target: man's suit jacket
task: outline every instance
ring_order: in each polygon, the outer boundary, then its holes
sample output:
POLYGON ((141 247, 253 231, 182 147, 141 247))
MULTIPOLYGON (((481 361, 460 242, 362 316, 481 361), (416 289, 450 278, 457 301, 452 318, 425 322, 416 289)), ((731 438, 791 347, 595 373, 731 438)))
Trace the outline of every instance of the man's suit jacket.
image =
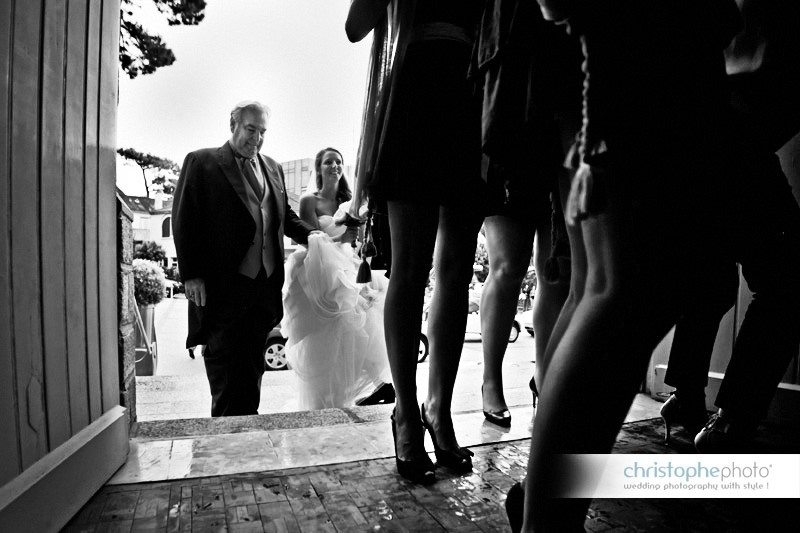
MULTIPOLYGON (((214 309, 215 297, 238 273, 238 269, 255 236, 256 224, 246 206, 246 185, 229 142, 220 147, 197 150, 186 155, 174 196, 172 212, 172 221, 180 274, 183 280, 200 278, 204 280, 209 297, 206 308, 199 308, 190 302, 188 347, 205 343, 205 337, 214 309)), ((283 263, 283 234, 305 245, 312 227, 300 219, 288 204, 282 168, 276 161, 259 153, 258 157, 272 198, 272 208, 278 222, 276 241, 276 260, 280 261, 270 279, 270 284, 278 289, 270 296, 278 300, 271 305, 277 310, 281 310, 280 291, 284 277, 283 263)), ((264 328, 271 328, 281 320, 283 314, 279 311, 272 324, 265 324, 264 328)))

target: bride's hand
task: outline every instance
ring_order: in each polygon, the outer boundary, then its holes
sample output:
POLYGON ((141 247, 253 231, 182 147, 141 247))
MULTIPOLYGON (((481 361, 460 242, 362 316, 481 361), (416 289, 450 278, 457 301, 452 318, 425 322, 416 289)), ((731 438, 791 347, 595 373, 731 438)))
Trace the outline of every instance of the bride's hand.
POLYGON ((351 244, 355 243, 358 236, 358 227, 354 226, 349 226, 345 231, 338 240, 343 243, 347 243, 351 244))
POLYGON ((339 226, 344 225, 349 228, 352 227, 357 228, 363 226, 367 219, 360 217, 355 217, 348 212, 345 212, 343 216, 334 220, 335 225, 339 226))
POLYGON ((364 221, 367 208, 366 210, 366 205, 359 203, 361 202, 352 201, 346 213, 346 214, 355 219, 364 221))

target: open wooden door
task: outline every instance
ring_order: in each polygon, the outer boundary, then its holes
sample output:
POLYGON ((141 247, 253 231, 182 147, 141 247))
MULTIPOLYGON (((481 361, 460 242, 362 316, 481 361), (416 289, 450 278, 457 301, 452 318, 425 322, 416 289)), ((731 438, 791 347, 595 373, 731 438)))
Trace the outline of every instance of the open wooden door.
POLYGON ((0 531, 51 531, 60 529, 124 461, 128 448, 128 423, 120 399, 117 329, 118 310, 115 181, 116 116, 118 76, 119 0, 0 0, 0 207, 0 531))

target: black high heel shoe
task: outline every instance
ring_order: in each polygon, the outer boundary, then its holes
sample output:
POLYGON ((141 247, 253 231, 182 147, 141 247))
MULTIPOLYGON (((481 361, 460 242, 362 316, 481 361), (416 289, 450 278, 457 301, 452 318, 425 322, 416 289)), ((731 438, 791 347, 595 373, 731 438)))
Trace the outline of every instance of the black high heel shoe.
MULTIPOLYGON (((483 414, 486 420, 501 427, 505 428, 509 428, 511 425, 511 415, 509 409, 503 409, 495 411, 488 411, 484 409, 483 414)), ((480 389, 483 396, 483 384, 480 389)))
POLYGON ((460 474, 466 473, 471 471, 473 467, 471 458, 474 454, 470 449, 459 447, 456 451, 445 450, 439 447, 436 436, 431 424, 427 420, 424 402, 420 407, 421 411, 421 419, 423 427, 429 431, 434 448, 435 456, 437 460, 437 464, 451 469, 460 474))
POLYGON ((520 532, 522 527, 524 507, 524 490, 521 483, 517 482, 510 488, 504 505, 511 530, 514 533, 520 532))
POLYGON ((539 392, 536 384, 535 377, 532 376, 529 383, 529 387, 532 393, 532 407, 535 409, 537 405, 539 394, 539 392))
POLYGON ((383 383, 370 394, 369 396, 358 399, 355 403, 356 406, 362 406, 384 404, 394 403, 396 399, 395 390, 391 383, 383 383))
MULTIPOLYGON (((435 482, 435 466, 426 452, 424 452, 424 441, 421 445, 423 451, 408 460, 403 460, 399 458, 397 450, 397 436, 395 416, 395 409, 390 417, 395 451, 396 467, 399 474, 403 477, 414 483, 425 485, 431 484, 435 482)), ((420 426, 420 442, 424 437, 424 429, 420 426)))
POLYGON ((704 426, 708 418, 708 413, 705 408, 705 402, 702 396, 698 396, 693 402, 688 402, 677 390, 672 392, 670 396, 661 408, 660 413, 665 425, 665 443, 670 443, 670 433, 672 425, 680 425, 689 433, 693 435, 697 434, 704 426))

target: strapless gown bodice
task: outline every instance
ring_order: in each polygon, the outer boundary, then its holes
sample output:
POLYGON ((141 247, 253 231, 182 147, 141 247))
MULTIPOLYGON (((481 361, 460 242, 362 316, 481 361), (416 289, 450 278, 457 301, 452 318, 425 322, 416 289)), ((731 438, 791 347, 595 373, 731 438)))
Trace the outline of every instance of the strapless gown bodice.
POLYGON ((346 231, 346 227, 343 225, 337 225, 335 222, 334 216, 328 215, 319 215, 318 218, 318 223, 321 230, 331 237, 335 238, 340 236, 346 231))

